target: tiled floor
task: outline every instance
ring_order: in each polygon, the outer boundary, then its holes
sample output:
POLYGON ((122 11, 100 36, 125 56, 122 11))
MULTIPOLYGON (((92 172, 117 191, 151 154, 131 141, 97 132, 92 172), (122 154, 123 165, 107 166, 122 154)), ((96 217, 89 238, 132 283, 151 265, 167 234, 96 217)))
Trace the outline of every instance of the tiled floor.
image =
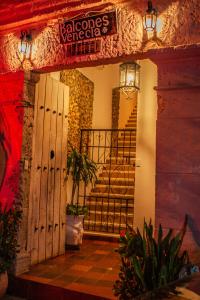
POLYGON ((55 258, 35 266, 27 273, 18 277, 18 284, 21 279, 20 290, 22 285, 28 282, 25 288, 27 294, 19 293, 18 296, 25 296, 29 299, 39 300, 64 299, 87 299, 85 300, 94 299, 116 299, 113 295, 112 289, 114 281, 118 278, 119 266, 120 261, 119 256, 114 250, 118 247, 117 243, 112 242, 89 240, 84 240, 80 250, 67 250, 66 255, 55 258), (46 296, 37 295, 33 296, 36 291, 35 287, 46 290, 44 284, 49 287, 48 289, 50 296, 46 295, 45 291, 40 293, 46 296), (62 294, 61 298, 52 295, 57 292, 60 287, 60 294, 62 289, 62 294), (79 295, 75 293, 72 296, 72 290, 80 294, 79 295), (65 298, 63 294, 69 295, 65 298))
MULTIPOLYGON (((27 273, 15 278, 11 282, 11 291, 14 295, 19 296, 28 300, 101 300, 116 299, 113 295, 112 289, 114 281, 118 278, 119 267, 120 263, 119 255, 114 251, 118 247, 118 243, 93 240, 84 240, 80 250, 68 250, 65 255, 44 262, 35 266, 27 273)), ((185 284, 187 297, 173 297, 172 300, 189 300, 200 300, 200 273, 194 276, 190 282, 185 284)), ((15 300, 12 298, 5 298, 5 300, 15 300)))

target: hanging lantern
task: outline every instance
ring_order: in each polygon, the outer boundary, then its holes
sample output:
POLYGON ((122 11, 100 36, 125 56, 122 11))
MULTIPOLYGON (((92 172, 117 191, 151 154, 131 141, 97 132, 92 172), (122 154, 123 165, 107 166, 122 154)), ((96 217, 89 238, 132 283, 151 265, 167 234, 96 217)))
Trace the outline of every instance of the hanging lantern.
POLYGON ((148 31, 154 31, 156 29, 157 19, 157 11, 154 7, 153 9, 152 1, 148 1, 148 8, 144 17, 143 18, 143 25, 145 30, 148 31))
POLYGON ((139 75, 140 66, 135 62, 127 62, 129 63, 124 63, 120 65, 120 88, 125 91, 127 92, 137 91, 139 90, 140 76, 139 75))
POLYGON ((20 42, 19 49, 20 53, 24 54, 27 57, 25 58, 30 58, 32 45, 32 37, 31 32, 25 31, 21 31, 20 42))

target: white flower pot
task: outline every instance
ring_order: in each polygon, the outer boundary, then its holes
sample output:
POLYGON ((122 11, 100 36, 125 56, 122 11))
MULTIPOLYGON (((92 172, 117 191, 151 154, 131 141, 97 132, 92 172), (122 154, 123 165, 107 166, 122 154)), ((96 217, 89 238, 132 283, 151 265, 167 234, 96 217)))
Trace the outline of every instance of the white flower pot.
POLYGON ((78 245, 82 244, 83 232, 83 221, 84 217, 83 215, 77 216, 67 215, 66 218, 66 244, 69 245, 74 245, 78 246, 78 245))

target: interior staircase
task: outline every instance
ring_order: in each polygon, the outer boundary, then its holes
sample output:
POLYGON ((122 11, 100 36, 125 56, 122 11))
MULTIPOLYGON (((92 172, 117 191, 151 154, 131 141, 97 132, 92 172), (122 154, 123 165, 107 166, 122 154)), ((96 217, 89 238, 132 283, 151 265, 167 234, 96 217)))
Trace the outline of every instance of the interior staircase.
POLYGON ((106 162, 102 167, 101 171, 95 184, 89 195, 86 199, 86 204, 89 209, 89 214, 85 217, 84 226, 85 233, 95 235, 100 234, 113 236, 120 233, 121 230, 126 229, 127 225, 133 226, 134 208, 134 195, 135 173, 136 142, 137 111, 137 108, 133 110, 125 126, 125 130, 120 132, 115 139, 114 143, 115 145, 114 150, 106 160, 106 162))

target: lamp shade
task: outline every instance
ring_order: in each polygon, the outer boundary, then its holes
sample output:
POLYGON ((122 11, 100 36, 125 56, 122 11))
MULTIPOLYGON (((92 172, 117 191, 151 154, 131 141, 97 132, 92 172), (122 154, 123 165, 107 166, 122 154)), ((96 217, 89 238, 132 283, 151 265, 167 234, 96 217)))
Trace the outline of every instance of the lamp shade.
POLYGON ((139 90, 140 78, 140 66, 135 62, 127 62, 129 63, 124 63, 120 65, 120 88, 126 91, 135 91, 139 90))

